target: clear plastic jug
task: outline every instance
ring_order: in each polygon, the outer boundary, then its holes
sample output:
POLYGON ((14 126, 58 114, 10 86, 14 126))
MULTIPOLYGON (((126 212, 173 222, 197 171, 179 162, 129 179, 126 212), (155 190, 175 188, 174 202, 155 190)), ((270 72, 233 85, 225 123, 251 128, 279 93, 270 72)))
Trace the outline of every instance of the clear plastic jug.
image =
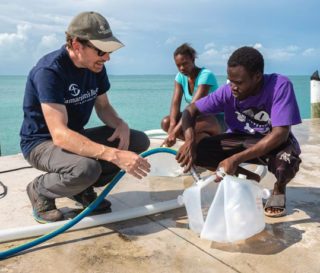
POLYGON ((200 236, 202 238, 219 242, 232 242, 246 239, 262 231, 265 227, 262 199, 263 195, 263 190, 257 182, 243 178, 226 175, 222 181, 221 181, 213 201, 208 212, 207 217, 200 236))
POLYGON ((201 233, 204 223, 204 210, 208 210, 211 204, 218 186, 218 184, 214 182, 215 176, 210 176, 203 179, 198 180, 197 182, 183 192, 183 195, 178 197, 178 202, 185 205, 187 212, 189 224, 190 229, 199 234, 201 233))
POLYGON ((184 203, 187 211, 190 229, 199 234, 201 238, 219 242, 232 242, 246 239, 262 231, 265 227, 264 216, 262 202, 262 197, 265 197, 267 190, 262 188, 258 183, 252 180, 248 180, 243 176, 238 177, 225 175, 223 180, 219 183, 214 182, 215 176, 211 176, 200 180, 192 186, 184 191, 183 195, 179 197, 180 203, 184 203), (206 217, 203 215, 206 208, 208 208, 206 217))

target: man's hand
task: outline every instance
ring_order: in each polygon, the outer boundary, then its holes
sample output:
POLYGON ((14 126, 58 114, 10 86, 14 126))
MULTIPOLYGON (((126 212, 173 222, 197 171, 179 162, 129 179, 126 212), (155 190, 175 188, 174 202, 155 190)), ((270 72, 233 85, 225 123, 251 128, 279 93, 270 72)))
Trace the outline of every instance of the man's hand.
POLYGON ((111 162, 115 164, 120 168, 137 178, 140 179, 146 176, 149 171, 150 173, 150 167, 151 167, 147 160, 134 153, 130 151, 117 150, 116 154, 116 158, 111 161, 111 162))
POLYGON ((119 139, 119 142, 118 149, 123 150, 128 150, 129 146, 130 134, 130 130, 127 124, 123 120, 115 129, 114 133, 108 138, 108 141, 112 142, 113 141, 116 139, 119 139))
POLYGON ((184 172, 188 172, 191 168, 194 162, 196 157, 195 146, 194 142, 191 142, 185 141, 183 145, 180 147, 176 156, 176 159, 179 164, 180 162, 180 166, 183 167, 184 167, 184 172))
POLYGON ((224 173, 230 175, 234 175, 236 172, 239 165, 239 164, 236 159, 232 156, 230 157, 225 159, 219 163, 217 170, 217 177, 215 180, 215 182, 219 182, 224 178, 220 176, 219 177, 218 171, 219 173, 219 169, 222 169, 224 173))
POLYGON ((183 111, 181 120, 182 124, 182 130, 185 141, 183 145, 180 148, 176 156, 176 160, 177 160, 181 167, 184 167, 184 172, 188 172, 191 168, 196 158, 196 147, 194 127, 195 121, 196 118, 199 113, 194 103, 192 103, 183 111))

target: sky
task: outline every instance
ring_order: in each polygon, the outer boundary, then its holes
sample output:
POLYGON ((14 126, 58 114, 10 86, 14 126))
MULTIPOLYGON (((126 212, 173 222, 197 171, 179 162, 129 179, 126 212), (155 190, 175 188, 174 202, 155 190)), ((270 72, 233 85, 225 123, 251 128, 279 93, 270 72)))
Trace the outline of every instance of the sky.
POLYGON ((314 0, 150 0, 16 0, 6 1, 2 0, 0 4, 0 75, 27 75, 30 70, 42 56, 61 47, 65 42, 65 32, 71 19, 81 11, 96 11, 106 17, 115 36, 124 43, 125 47, 111 54, 111 61, 105 64, 110 75, 176 74, 177 70, 173 58, 173 51, 183 43, 188 42, 198 53, 196 65, 211 69, 216 75, 226 75, 226 64, 229 56, 236 49, 242 46, 255 46, 264 56, 266 73, 278 72, 287 75, 310 75, 320 67, 320 37, 319 2, 314 0))

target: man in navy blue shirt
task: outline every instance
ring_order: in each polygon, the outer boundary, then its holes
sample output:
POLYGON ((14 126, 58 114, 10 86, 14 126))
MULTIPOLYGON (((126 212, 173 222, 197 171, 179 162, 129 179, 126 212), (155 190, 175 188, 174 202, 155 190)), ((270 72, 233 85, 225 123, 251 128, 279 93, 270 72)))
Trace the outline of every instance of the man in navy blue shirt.
MULTIPOLYGON (((102 186, 109 182, 121 168, 138 179, 146 176, 150 169, 148 161, 136 154, 148 149, 150 143, 148 137, 142 132, 130 129, 127 124, 122 120, 109 102, 107 94, 110 85, 104 64, 110 60, 110 54, 124 45, 114 37, 107 21, 103 16, 95 12, 83 12, 76 16, 71 22, 66 32, 66 44, 56 51, 52 52, 41 58, 34 68, 30 72, 27 80, 23 106, 24 118, 21 130, 21 148, 24 156, 33 167, 46 172, 35 179, 27 186, 27 192, 33 207, 35 219, 40 222, 57 221, 63 219, 63 214, 56 208, 55 199, 62 197, 71 197, 86 207, 97 197, 92 186, 102 186), (93 108, 104 125, 96 128, 84 129, 91 115, 93 108)), ((111 202, 105 200, 98 206, 97 211, 110 211, 111 202)))

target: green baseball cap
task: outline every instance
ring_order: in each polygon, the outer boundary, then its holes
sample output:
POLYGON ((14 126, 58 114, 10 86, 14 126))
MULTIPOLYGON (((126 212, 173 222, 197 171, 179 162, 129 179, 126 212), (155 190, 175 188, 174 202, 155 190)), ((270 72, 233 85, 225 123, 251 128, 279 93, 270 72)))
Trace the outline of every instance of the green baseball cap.
POLYGON ((101 14, 91 11, 89 12, 83 12, 74 17, 68 26, 67 33, 72 36, 77 37, 81 39, 88 40, 96 47, 101 50, 105 52, 112 52, 124 46, 124 44, 114 37, 111 30, 110 26, 108 22, 101 14))

